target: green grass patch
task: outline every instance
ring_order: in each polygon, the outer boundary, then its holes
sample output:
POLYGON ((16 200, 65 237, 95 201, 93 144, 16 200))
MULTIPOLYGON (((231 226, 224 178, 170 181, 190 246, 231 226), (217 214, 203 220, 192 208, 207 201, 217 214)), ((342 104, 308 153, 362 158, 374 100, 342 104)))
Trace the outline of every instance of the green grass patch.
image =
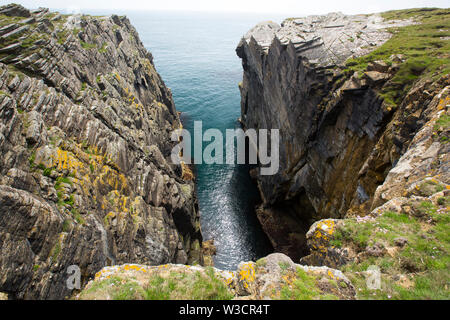
POLYGON ((84 225, 86 222, 85 220, 76 208, 72 208, 71 210, 71 214, 75 221, 79 224, 80 224, 84 225))
POLYGON ((278 264, 282 271, 287 271, 290 265, 288 264, 290 263, 284 262, 279 262, 278 264))
POLYGON ((417 80, 424 77, 435 79, 446 74, 450 73, 450 41, 441 39, 450 36, 450 9, 411 9, 413 10, 392 11, 381 14, 386 19, 405 19, 412 18, 420 24, 390 29, 393 35, 391 39, 381 46, 365 56, 353 59, 349 59, 346 63, 348 69, 354 71, 363 72, 371 61, 382 60, 392 65, 390 58, 392 54, 403 54, 407 62, 402 63, 398 71, 393 78, 390 85, 383 88, 380 94, 386 102, 394 106, 398 105, 412 85, 417 80))
POLYGON ((62 188, 62 184, 67 184, 71 186, 73 185, 73 184, 72 180, 68 177, 64 177, 60 176, 61 177, 57 177, 55 185, 55 189, 58 190, 60 190, 62 188))
POLYGON ((82 48, 87 50, 96 48, 97 47, 96 44, 84 42, 85 41, 80 40, 80 44, 82 48))
POLYGON ((98 52, 103 54, 107 52, 107 44, 105 41, 102 45, 102 47, 98 49, 98 52))
POLYGON ((36 154, 35 150, 33 150, 29 158, 28 158, 30 169, 34 169, 35 163, 36 154))
MULTIPOLYGON (((450 264, 450 214, 448 208, 444 206, 438 207, 430 201, 410 202, 414 212, 418 211, 422 214, 417 217, 408 215, 404 213, 386 212, 372 221, 358 224, 354 222, 348 223, 346 219, 339 236, 344 246, 357 247, 360 243, 360 239, 369 239, 368 243, 381 243, 386 247, 396 247, 395 238, 404 237, 407 241, 405 247, 398 247, 394 257, 387 253, 382 257, 364 256, 359 261, 347 264, 340 269, 350 278, 357 290, 358 299, 450 299, 450 293, 448 289, 450 264), (363 273, 372 265, 380 267, 381 273, 381 290, 369 290, 366 285, 366 277, 363 273), (410 280, 408 286, 403 285, 399 280, 399 275, 410 280)), ((449 197, 442 197, 441 203, 447 203, 449 197)))
POLYGON ((317 280, 314 276, 308 275, 302 268, 297 268, 295 276, 295 280, 289 285, 282 285, 280 292, 280 299, 285 300, 335 300, 339 298, 335 296, 330 294, 323 294, 317 285, 317 280))
POLYGON ((444 113, 443 113, 436 122, 434 128, 436 131, 439 130, 445 130, 450 128, 450 117, 448 114, 444 113))
POLYGON ((57 41, 60 45, 64 44, 67 39, 68 35, 69 35, 69 31, 66 29, 61 30, 57 31, 56 35, 57 37, 57 41))
POLYGON ((233 296, 229 291, 223 281, 216 277, 213 268, 206 268, 205 274, 197 272, 192 275, 180 273, 172 273, 167 277, 154 276, 149 282, 147 288, 145 288, 146 295, 146 299, 151 300, 177 300, 182 299, 205 300, 229 300, 233 298, 233 296))
POLYGON ((114 300, 143 300, 145 297, 145 293, 143 289, 139 286, 137 282, 132 279, 125 279, 115 276, 110 278, 99 281, 94 282, 91 287, 81 293, 81 299, 85 299, 90 300, 95 299, 99 297, 110 297, 114 300))
POLYGON ((72 225, 72 221, 69 219, 65 219, 63 222, 63 227, 62 225, 63 232, 69 232, 71 229, 72 225))
POLYGON ((257 270, 258 268, 262 268, 266 266, 267 264, 267 262, 265 258, 262 258, 256 261, 256 266, 257 270))
POLYGON ((60 241, 58 239, 55 245, 52 249, 50 253, 52 263, 56 262, 57 259, 62 250, 60 241))

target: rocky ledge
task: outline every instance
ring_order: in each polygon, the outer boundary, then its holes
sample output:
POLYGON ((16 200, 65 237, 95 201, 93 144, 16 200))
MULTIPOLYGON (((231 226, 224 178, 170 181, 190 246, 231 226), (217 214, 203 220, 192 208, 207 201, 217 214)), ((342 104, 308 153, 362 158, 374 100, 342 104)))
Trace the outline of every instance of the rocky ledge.
POLYGON ((419 180, 430 174, 445 185, 449 183, 447 155, 448 149, 446 132, 439 141, 433 140, 439 134, 431 130, 427 131, 429 141, 416 148, 413 140, 424 127, 432 128, 439 117, 448 117, 448 103, 440 104, 440 99, 445 101, 449 82, 448 27, 450 11, 446 9, 413 9, 369 15, 347 16, 339 13, 286 20, 280 25, 272 22, 261 23, 247 33, 237 46, 237 53, 242 60, 244 80, 239 85, 241 92, 241 123, 248 128, 280 129, 280 171, 271 177, 255 174, 263 203, 257 208, 258 216, 276 251, 285 253, 295 261, 310 253, 305 234, 313 223, 321 219, 365 216, 404 190, 406 181, 419 180), (402 164, 399 159, 403 156, 409 156, 409 162, 402 164), (394 193, 392 187, 394 183, 398 189, 394 193), (413 171, 420 166, 420 174, 413 171))
POLYGON ((94 17, 83 15, 64 15, 44 9, 30 11, 18 5, 0 6, 0 172, 0 290, 11 298, 28 299, 59 299, 70 296, 73 292, 66 286, 67 268, 75 264, 81 269, 82 286, 106 265, 133 263, 156 265, 167 263, 202 263, 201 243, 202 239, 192 176, 186 167, 175 166, 167 162, 172 146, 169 134, 181 124, 170 92, 155 69, 152 56, 143 46, 136 31, 127 18, 118 16, 94 17))
POLYGON ((241 262, 236 272, 219 270, 211 267, 190 266, 169 264, 155 267, 140 265, 125 265, 103 268, 75 299, 86 300, 170 300, 231 300, 289 299, 294 300, 317 299, 355 299, 355 289, 351 283, 341 271, 325 267, 309 267, 296 264, 288 257, 279 253, 270 255, 255 262, 241 262))

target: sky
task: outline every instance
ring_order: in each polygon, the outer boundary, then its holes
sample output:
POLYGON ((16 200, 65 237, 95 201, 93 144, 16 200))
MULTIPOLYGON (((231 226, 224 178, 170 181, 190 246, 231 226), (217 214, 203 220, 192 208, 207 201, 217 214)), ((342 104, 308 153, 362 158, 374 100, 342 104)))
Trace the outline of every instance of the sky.
POLYGON ((435 7, 448 8, 450 2, 447 0, 369 0, 309 0, 305 1, 293 0, 228 0, 224 1, 206 0, 149 0, 145 1, 133 0, 44 0, 38 1, 34 0, 0 0, 1 5, 13 2, 21 4, 28 8, 47 7, 53 9, 65 10, 68 13, 76 13, 77 11, 97 9, 120 10, 156 11, 165 10, 194 11, 250 12, 261 13, 286 14, 288 16, 302 16, 312 14, 323 14, 340 11, 346 14, 371 13, 397 9, 424 7, 435 7))

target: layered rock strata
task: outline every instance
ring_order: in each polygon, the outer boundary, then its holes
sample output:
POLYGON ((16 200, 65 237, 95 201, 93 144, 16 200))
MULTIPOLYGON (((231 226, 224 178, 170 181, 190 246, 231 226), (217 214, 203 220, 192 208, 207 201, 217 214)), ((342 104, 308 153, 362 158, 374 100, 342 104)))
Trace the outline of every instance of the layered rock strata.
POLYGON ((407 152, 413 137, 431 118, 436 106, 432 101, 448 83, 448 77, 419 80, 396 107, 388 103, 378 94, 384 86, 392 85, 392 79, 405 59, 401 54, 392 56, 390 65, 383 61, 371 61, 363 73, 351 72, 345 62, 366 55, 385 43, 392 35, 386 28, 401 27, 417 23, 412 20, 394 20, 386 21, 379 15, 366 15, 348 16, 338 13, 326 15, 287 19, 281 25, 271 22, 260 23, 247 33, 237 47, 237 54, 242 59, 243 71, 243 81, 239 85, 241 93, 241 122, 245 128, 280 129, 280 169, 277 174, 270 176, 257 175, 257 181, 263 202, 257 209, 258 216, 276 251, 286 253, 296 261, 309 252, 305 236, 313 222, 326 218, 341 218, 345 216, 365 215, 391 197, 378 188, 389 174, 393 176, 400 157, 407 152))
POLYGON ((96 17, 81 15, 64 15, 43 9, 31 11, 17 5, 0 6, 0 292, 6 292, 10 298, 31 299, 60 299, 73 294, 66 284, 68 266, 79 266, 83 285, 103 267, 114 264, 137 263, 152 265, 167 263, 202 263, 201 234, 193 181, 184 179, 187 170, 169 163, 172 145, 170 133, 181 126, 171 93, 155 69, 152 56, 143 46, 136 31, 127 18, 118 16, 96 17))

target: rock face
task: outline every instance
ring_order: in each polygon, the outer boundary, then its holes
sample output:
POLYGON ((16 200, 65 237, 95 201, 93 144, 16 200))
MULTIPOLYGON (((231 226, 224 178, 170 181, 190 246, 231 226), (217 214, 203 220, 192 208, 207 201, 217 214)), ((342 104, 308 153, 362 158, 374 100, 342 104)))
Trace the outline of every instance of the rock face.
POLYGON ((243 38, 238 48, 238 55, 244 42, 257 44, 265 53, 269 53, 277 43, 273 44, 275 37, 283 45, 291 44, 297 56, 301 56, 303 60, 307 59, 309 64, 319 67, 329 67, 343 63, 351 56, 363 56, 369 53, 376 47, 387 41, 392 36, 384 29, 388 27, 396 27, 403 26, 413 23, 413 21, 398 21, 386 23, 380 15, 362 15, 348 16, 341 13, 331 13, 323 16, 310 16, 303 18, 289 18, 282 22, 281 26, 273 22, 262 22, 250 30, 243 38))
MULTIPOLYGON (((258 176, 257 180, 263 203, 257 209, 258 216, 276 251, 285 253, 296 261, 309 252, 305 235, 313 222, 326 218, 341 218, 347 215, 364 215, 389 199, 384 188, 377 189, 389 174, 394 179, 395 171, 402 170, 398 165, 399 158, 407 151, 413 137, 424 124, 429 121, 437 105, 432 99, 448 84, 448 76, 436 81, 426 80, 416 82, 396 109, 383 100, 378 93, 383 86, 389 84, 402 60, 402 55, 392 56, 393 65, 389 65, 382 61, 371 61, 363 74, 349 72, 345 63, 347 59, 361 57, 386 42, 392 36, 383 29, 392 26, 405 26, 413 21, 385 21, 378 15, 347 16, 334 13, 328 15, 285 20, 281 26, 272 22, 261 23, 247 33, 237 47, 237 54, 241 58, 244 71, 242 82, 239 86, 241 91, 241 123, 247 128, 280 130, 280 170, 273 176, 258 176)), ((433 159, 443 152, 443 146, 436 145, 429 152, 433 159)), ((409 153, 410 159, 416 151, 411 149, 409 153)))
POLYGON ((193 181, 183 180, 184 170, 167 162, 173 143, 170 139, 170 133, 181 125, 170 92, 154 68, 152 56, 143 46, 136 31, 125 16, 95 17, 76 15, 67 16, 41 9, 31 12, 17 5, 0 6, 0 172, 0 292, 7 293, 10 298, 29 299, 61 299, 73 293, 66 285, 68 265, 77 265, 81 271, 82 285, 106 265, 129 263, 154 265, 166 263, 202 263, 201 244, 202 240, 193 181))
POLYGON ((256 262, 242 262, 238 267, 237 271, 225 271, 209 267, 187 266, 170 264, 151 267, 143 265, 126 265, 107 267, 101 270, 91 282, 75 298, 83 300, 101 299, 108 300, 118 299, 153 300, 181 299, 242 300, 281 299, 286 300, 311 299, 338 299, 349 300, 355 298, 355 290, 352 284, 341 271, 325 267, 311 267, 295 264, 290 258, 283 254, 275 253, 261 259, 256 262))

